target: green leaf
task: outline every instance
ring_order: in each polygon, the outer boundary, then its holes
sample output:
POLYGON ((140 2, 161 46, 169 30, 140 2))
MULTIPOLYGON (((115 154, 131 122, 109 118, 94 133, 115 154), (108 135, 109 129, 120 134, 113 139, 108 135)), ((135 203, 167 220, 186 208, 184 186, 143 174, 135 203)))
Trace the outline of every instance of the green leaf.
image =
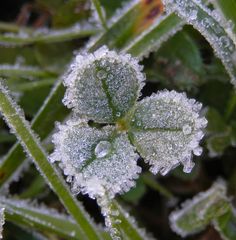
POLYGON ((216 229, 217 229, 220 234, 222 238, 222 239, 227 240, 234 240, 236 237, 236 219, 235 210, 232 209, 232 211, 230 211, 214 220, 213 224, 216 229))
POLYGON ((84 234, 84 238, 91 239, 89 238, 99 239, 96 228, 93 225, 88 219, 86 214, 76 200, 70 193, 70 191, 65 184, 64 181, 59 173, 48 161, 47 156, 40 143, 38 139, 30 128, 28 123, 22 114, 22 111, 11 98, 8 93, 8 90, 0 82, 0 110, 5 120, 9 126, 15 134, 27 153, 33 160, 34 162, 46 181, 52 189, 58 196, 67 209, 77 222, 79 227, 84 234))
POLYGON ((201 104, 197 103, 194 99, 187 99, 186 95, 171 91, 170 92, 166 90, 153 95, 137 103, 131 118, 131 125, 129 132, 131 139, 144 160, 152 165, 150 171, 155 174, 159 172, 163 175, 167 174, 172 169, 179 165, 180 163, 184 166, 183 171, 189 173, 192 169, 194 165, 191 159, 192 157, 192 152, 198 156, 202 153, 202 149, 199 146, 199 142, 203 136, 202 128, 206 127, 207 119, 199 117, 199 112, 201 108, 201 104))
POLYGON ((105 15, 105 11, 102 6, 99 0, 91 0, 93 9, 95 15, 95 19, 99 18, 97 19, 99 19, 100 23, 106 31, 107 27, 105 15))
POLYGON ((57 133, 53 135, 53 141, 55 145, 55 150, 50 159, 52 162, 59 161, 59 166, 63 169, 64 173, 67 177, 67 181, 72 182, 72 190, 76 193, 81 192, 93 198, 102 197, 107 194, 108 194, 111 199, 117 193, 128 191, 134 184, 133 179, 137 178, 141 170, 141 168, 137 166, 138 155, 134 152, 134 148, 130 143, 125 133, 117 133, 114 127, 110 126, 107 126, 101 129, 98 129, 90 127, 84 122, 79 123, 78 121, 69 121, 64 125, 60 125, 57 133))
POLYGON ((41 206, 33 206, 29 204, 29 202, 19 200, 3 198, 0 198, 0 204, 5 207, 5 212, 6 220, 18 225, 22 225, 28 228, 37 230, 43 232, 55 233, 57 235, 66 239, 83 239, 84 236, 77 224, 69 216, 57 213, 57 211, 41 206))
POLYGON ((226 25, 228 24, 228 28, 232 28, 235 34, 236 32, 236 14, 235 16, 236 8, 236 4, 235 0, 215 0, 210 2, 216 7, 216 9, 222 13, 225 19, 228 23, 226 21, 226 25))
POLYGON ((212 11, 205 6, 199 1, 193 0, 189 1, 185 0, 182 1, 178 0, 164 0, 166 7, 167 11, 172 12, 176 12, 179 16, 190 24, 200 32, 206 39, 210 43, 216 54, 221 60, 231 78, 232 84, 236 86, 236 51, 236 46, 234 41, 231 37, 232 35, 227 33, 229 32, 225 30, 223 20, 219 15, 215 16, 212 11))
POLYGON ((31 66, 22 66, 5 64, 4 65, 0 65, 0 76, 17 77, 31 77, 36 78, 51 77, 55 76, 55 74, 48 71, 45 71, 37 67, 31 66))
POLYGON ((215 182, 210 189, 204 192, 197 194, 192 200, 188 200, 181 205, 181 209, 177 210, 171 213, 170 218, 170 223, 172 230, 178 234, 183 237, 196 233, 202 230, 215 219, 216 219, 231 210, 231 205, 230 207, 229 201, 226 197, 226 187, 224 182, 215 182))
POLYGON ((98 30, 92 27, 91 25, 87 24, 75 24, 74 26, 67 28, 63 29, 53 30, 45 29, 40 32, 41 31, 30 32, 32 33, 24 32, 20 32, 19 34, 9 33, 1 34, 0 37, 0 45, 14 47, 32 44, 35 43, 51 43, 67 41, 83 37, 86 37, 95 34, 98 30))
POLYGON ((212 108, 208 108, 207 112, 206 117, 208 121, 207 131, 210 133, 221 133, 226 131, 227 126, 222 116, 216 109, 212 108))
POLYGON ((45 236, 37 232, 33 231, 29 232, 28 230, 21 226, 18 226, 9 222, 8 221, 5 227, 5 232, 4 236, 6 236, 6 239, 17 240, 23 240, 21 239, 28 240, 48 240, 45 236))
POLYGON ((203 64, 201 56, 200 50, 197 45, 192 36, 186 31, 182 31, 177 33, 170 39, 169 39, 167 43, 163 44, 163 45, 158 53, 158 55, 164 55, 164 56, 174 60, 181 61, 182 64, 197 73, 201 74, 201 73, 203 69, 203 64))
POLYGON ((156 191, 157 191, 164 196, 169 199, 173 198, 174 197, 170 191, 163 186, 156 180, 154 176, 149 173, 145 173, 141 175, 141 178, 146 185, 156 191))
POLYGON ((113 221, 115 221, 115 227, 122 233, 123 239, 127 239, 134 240, 132 239, 139 240, 148 239, 152 239, 146 232, 144 229, 140 229, 137 225, 136 221, 135 220, 132 216, 130 216, 128 212, 124 210, 124 209, 117 201, 113 200, 112 201, 110 204, 111 213, 113 213, 113 216, 108 216, 110 217, 114 217, 113 221))
POLYGON ((21 194, 18 195, 20 199, 31 199, 35 198, 39 195, 43 193, 44 195, 45 191, 46 184, 45 182, 41 175, 37 175, 30 183, 29 187, 25 189, 24 190, 21 194))
POLYGON ((141 66, 139 66, 137 60, 128 55, 118 55, 115 51, 110 51, 104 46, 92 54, 82 55, 78 55, 69 70, 69 73, 64 78, 64 83, 67 88, 65 96, 63 100, 66 106, 73 109, 74 113, 78 114, 80 117, 102 123, 109 123, 114 122, 125 116, 130 109, 135 103, 139 95, 142 88, 145 77, 141 72, 141 66))
MULTIPOLYGON (((32 129, 36 131, 41 139, 45 139, 48 135, 54 128, 54 124, 55 120, 59 121, 64 119, 68 112, 64 107, 61 102, 64 94, 64 88, 59 80, 55 85, 48 97, 45 101, 44 104, 34 118, 31 125, 32 129)), ((15 171, 23 164, 25 159, 25 155, 19 143, 16 143, 10 150, 6 156, 3 159, 0 165, 0 187, 3 187, 5 183, 9 181, 14 174, 15 171)))
POLYGON ((137 204, 142 197, 143 197, 146 192, 147 189, 145 183, 144 185, 144 181, 140 178, 136 181, 136 183, 135 187, 131 188, 128 192, 122 195, 122 199, 123 199, 128 202, 130 202, 134 204, 137 204))
POLYGON ((177 32, 183 28, 181 27, 185 24, 184 23, 179 17, 174 14, 167 14, 160 18, 156 19, 156 21, 148 28, 144 31, 141 34, 130 41, 130 43, 125 46, 123 50, 124 52, 128 52, 133 55, 141 59, 146 56, 148 56, 150 52, 155 51, 159 48, 160 48, 161 44, 166 41, 171 37, 177 32))
POLYGON ((157 17, 158 19, 163 12, 163 6, 162 1, 158 0, 154 1, 149 1, 129 0, 123 7, 117 10, 117 11, 107 23, 107 30, 103 32, 99 35, 91 39, 87 46, 90 51, 94 51, 100 47, 105 44, 110 48, 121 48, 123 47, 135 38, 139 36, 141 32, 148 28, 152 28, 153 20, 154 22, 157 17), (152 16, 153 9, 155 10, 155 14, 152 16))
POLYGON ((207 147, 209 151, 209 156, 212 157, 221 156, 224 152, 226 148, 230 146, 231 142, 230 136, 230 132, 228 131, 225 132, 217 134, 215 134, 207 139, 207 147))

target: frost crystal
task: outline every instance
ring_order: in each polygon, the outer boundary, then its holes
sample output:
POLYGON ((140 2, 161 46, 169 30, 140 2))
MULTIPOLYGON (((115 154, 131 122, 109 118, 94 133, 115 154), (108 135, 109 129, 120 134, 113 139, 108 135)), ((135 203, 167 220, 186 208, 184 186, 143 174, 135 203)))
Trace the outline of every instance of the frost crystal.
POLYGON ((189 235, 200 231, 208 225, 215 218, 224 214, 228 211, 231 206, 229 205, 229 201, 226 195, 226 186, 225 181, 221 180, 214 183, 210 189, 205 192, 202 192, 196 195, 192 200, 188 200, 182 204, 181 209, 172 212, 169 218, 170 220, 170 225, 173 231, 180 235, 180 236, 185 237, 189 235))
POLYGON ((105 123, 113 122, 117 119, 125 115, 130 108, 134 105, 138 97, 145 78, 141 72, 142 68, 134 58, 127 54, 118 55, 115 51, 109 51, 106 47, 102 47, 92 54, 78 55, 71 66, 68 73, 64 78, 64 83, 67 88, 67 90, 63 101, 66 106, 73 109, 75 113, 82 117, 96 121, 96 122, 105 123))
POLYGON ((197 156, 201 154, 202 150, 199 146, 199 142, 203 136, 202 128, 206 127, 207 119, 199 117, 199 112, 201 108, 201 104, 197 103, 194 99, 187 99, 186 95, 172 91, 162 91, 137 103, 131 123, 130 135, 133 139, 134 143, 144 160, 152 165, 150 170, 155 174, 159 172, 164 175, 181 163, 184 167, 183 171, 189 173, 192 169, 194 165, 191 159, 192 157, 192 152, 197 156))
POLYGON ((51 156, 51 161, 60 161, 59 166, 63 169, 64 174, 68 176, 68 181, 72 181, 72 188, 75 193, 81 192, 85 194, 87 193, 91 198, 101 197, 107 194, 112 197, 117 193, 128 191, 134 184, 133 179, 137 178, 141 170, 141 168, 137 166, 138 155, 134 152, 134 148, 130 143, 126 134, 124 133, 118 133, 114 126, 107 126, 101 129, 89 127, 85 122, 79 122, 69 121, 64 125, 59 125, 59 132, 53 135, 53 141, 56 147, 55 151, 51 156))
POLYGON ((4 212, 4 208, 2 207, 0 207, 0 239, 2 239, 2 236, 3 226, 5 222, 4 212))

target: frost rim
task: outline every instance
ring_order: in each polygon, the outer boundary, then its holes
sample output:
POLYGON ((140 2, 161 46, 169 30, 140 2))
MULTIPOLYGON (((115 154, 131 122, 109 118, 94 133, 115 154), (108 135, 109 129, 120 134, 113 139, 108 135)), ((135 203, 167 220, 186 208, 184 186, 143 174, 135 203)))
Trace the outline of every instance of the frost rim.
MULTIPOLYGON (((129 55, 131 54, 118 53, 114 51, 110 51, 107 46, 104 45, 97 50, 93 53, 82 52, 82 53, 77 55, 74 60, 70 66, 68 71, 63 77, 63 83, 65 87, 67 87, 64 97, 62 101, 66 107, 70 108, 76 113, 80 114, 80 109, 75 98, 76 94, 76 82, 80 80, 83 73, 89 66, 91 64, 102 59, 107 60, 109 59, 111 62, 116 61, 120 63, 130 65, 128 66, 134 70, 136 79, 137 79, 137 83, 138 89, 136 93, 136 101, 140 97, 142 88, 145 85, 144 82, 146 78, 144 73, 142 73, 143 67, 142 65, 139 65, 138 59, 129 55)), ((85 115, 87 114, 82 114, 82 117, 88 120, 91 119, 85 115)), ((96 120, 96 122, 102 122, 97 120, 96 120)))
MULTIPOLYGON (((186 93, 179 93, 173 90, 171 91, 166 90, 162 90, 155 93, 150 96, 145 98, 137 103, 134 108, 134 112, 140 103, 147 103, 151 100, 157 100, 161 99, 167 102, 172 100, 180 104, 190 112, 192 113, 193 119, 195 124, 194 127, 194 133, 192 137, 192 141, 190 141, 186 147, 186 151, 182 155, 182 160, 180 161, 173 159, 171 166, 162 166, 163 164, 155 159, 148 159, 144 157, 145 162, 151 165, 150 171, 154 174, 156 174, 159 172, 164 176, 171 170, 178 166, 180 163, 184 166, 183 171, 186 173, 190 173, 195 164, 192 160, 192 155, 200 156, 202 153, 202 147, 199 146, 199 144, 204 135, 203 129, 207 126, 207 122, 208 122, 206 118, 200 116, 200 112, 202 108, 202 104, 198 102, 194 99, 188 99, 186 93)), ((138 150, 138 151, 142 157, 141 151, 138 150)), ((132 129, 130 131, 132 134, 132 129)), ((156 115, 158 116, 158 112, 156 115)))
MULTIPOLYGON (((115 194, 119 193, 120 194, 128 191, 135 185, 135 181, 138 177, 141 172, 141 167, 138 166, 137 163, 139 156, 135 151, 134 146, 130 142, 129 149, 129 158, 125 160, 127 160, 127 166, 132 167, 128 170, 125 165, 126 171, 126 177, 118 179, 121 181, 115 184, 110 183, 102 179, 100 179, 96 176, 88 178, 85 178, 83 172, 78 172, 74 166, 69 156, 65 154, 63 146, 64 144, 64 140, 67 136, 67 131, 75 128, 73 127, 87 127, 92 130, 94 129, 86 124, 87 123, 82 120, 77 121, 69 120, 64 124, 57 124, 58 131, 52 136, 52 141, 55 145, 55 149, 49 158, 52 163, 59 162, 59 166, 67 177, 67 182, 70 182, 72 187, 72 191, 75 195, 81 192, 83 194, 88 194, 92 198, 106 197, 107 195, 111 199, 115 197, 115 194)), ((115 129, 111 126, 107 126, 102 129, 103 133, 109 134, 108 131, 115 129)), ((96 159, 93 161, 103 161, 103 159, 96 159)), ((123 134, 127 139, 128 140, 127 134, 123 134)), ((119 178, 119 176, 116 177, 119 178)))

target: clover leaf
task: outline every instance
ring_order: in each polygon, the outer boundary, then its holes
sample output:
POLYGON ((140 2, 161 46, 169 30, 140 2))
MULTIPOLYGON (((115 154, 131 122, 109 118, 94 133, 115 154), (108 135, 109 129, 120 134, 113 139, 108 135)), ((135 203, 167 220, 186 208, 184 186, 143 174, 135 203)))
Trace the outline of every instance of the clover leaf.
POLYGON ((114 51, 110 51, 104 46, 93 53, 88 53, 76 56, 76 57, 64 79, 64 83, 67 88, 63 101, 66 106, 73 109, 74 117, 65 124, 59 126, 59 131, 53 135, 55 150, 51 157, 51 161, 60 161, 59 166, 63 169, 68 181, 72 183, 72 189, 76 192, 88 193, 90 197, 101 199, 104 195, 112 198, 118 193, 126 192, 132 187, 141 170, 137 163, 139 154, 151 166, 150 170, 155 174, 159 172, 164 175, 181 163, 184 167, 184 172, 190 172, 194 165, 192 161, 192 154, 200 155, 202 150, 199 146, 199 142, 204 135, 202 129, 206 127, 207 120, 199 114, 202 105, 198 103, 193 99, 188 99, 185 94, 164 90, 137 102, 145 78, 136 59, 127 54, 119 54, 114 51))

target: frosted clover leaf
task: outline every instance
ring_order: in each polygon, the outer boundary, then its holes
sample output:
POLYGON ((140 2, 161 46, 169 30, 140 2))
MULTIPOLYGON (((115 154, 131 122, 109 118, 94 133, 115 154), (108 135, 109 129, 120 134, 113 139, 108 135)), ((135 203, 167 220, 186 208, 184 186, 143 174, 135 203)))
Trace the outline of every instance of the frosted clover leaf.
POLYGON ((126 192, 132 187, 141 170, 137 164, 138 154, 151 166, 150 170, 154 173, 160 172, 163 176, 181 163, 184 167, 184 172, 190 172, 193 166, 192 155, 200 155, 202 151, 198 144, 203 136, 202 130, 206 125, 206 119, 200 116, 201 105, 193 99, 188 99, 185 94, 165 90, 157 93, 140 101, 137 101, 143 86, 144 76, 136 59, 127 54, 119 54, 113 51, 109 51, 105 46, 91 54, 77 55, 64 79, 64 83, 67 88, 64 100, 66 106, 71 108, 75 116, 64 125, 59 125, 59 131, 54 134, 53 141, 55 145, 55 150, 51 157, 51 161, 59 161, 59 165, 63 170, 68 180, 72 185, 72 189, 76 192, 88 193, 90 197, 97 198, 107 197, 112 198, 118 193, 126 192))
POLYGON ((73 190, 76 192, 88 193, 92 197, 99 197, 105 195, 107 191, 112 198, 117 192, 127 191, 130 187, 134 185, 133 179, 138 177, 138 174, 142 169, 135 164, 139 156, 134 152, 134 148, 130 143, 126 134, 122 132, 118 132, 114 126, 109 126, 99 129, 93 128, 88 126, 87 123, 81 122, 68 121, 65 125, 59 125, 59 132, 54 135, 53 141, 56 145, 56 149, 52 156, 52 159, 62 159, 60 165, 64 172, 68 177, 68 181, 73 181, 73 190))
POLYGON ((199 147, 199 141, 203 138, 203 133, 201 129, 205 127, 207 122, 205 118, 199 118, 199 112, 201 108, 201 104, 197 103, 194 99, 187 99, 186 95, 178 93, 174 91, 163 91, 144 99, 136 104, 133 115, 129 132, 138 151, 145 161, 151 164, 152 166, 150 170, 155 174, 159 172, 164 175, 181 163, 184 167, 183 172, 190 173, 194 165, 191 159, 192 157, 192 152, 196 155, 201 155, 202 151, 201 147, 199 147))
POLYGON ((73 108, 73 111, 81 117, 101 123, 111 123, 124 116, 135 103, 138 97, 145 78, 141 71, 142 67, 138 64, 137 60, 128 55, 119 55, 113 51, 109 51, 106 47, 102 47, 93 54, 78 55, 72 65, 64 79, 64 83, 67 88, 65 96, 63 100, 65 105, 70 108, 73 108))

